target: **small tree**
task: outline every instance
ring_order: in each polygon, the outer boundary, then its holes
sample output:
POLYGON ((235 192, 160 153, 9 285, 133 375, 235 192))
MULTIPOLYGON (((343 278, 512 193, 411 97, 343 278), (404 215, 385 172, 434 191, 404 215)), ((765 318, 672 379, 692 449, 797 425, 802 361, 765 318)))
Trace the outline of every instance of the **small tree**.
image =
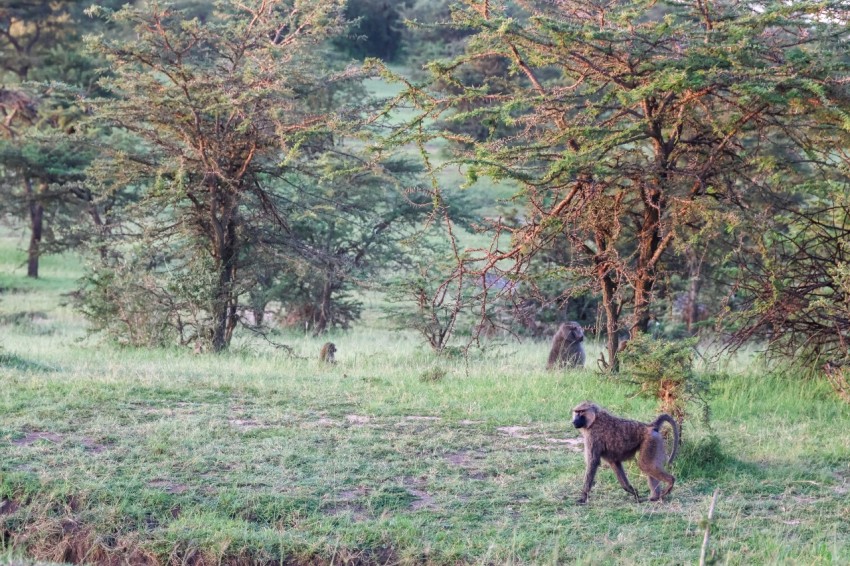
POLYGON ((300 187, 288 193, 288 203, 280 205, 289 220, 289 232, 279 241, 284 254, 277 267, 282 277, 291 283, 285 287, 278 285, 279 295, 267 297, 280 301, 288 312, 289 323, 305 323, 317 335, 333 327, 347 328, 360 315, 360 303, 351 297, 351 291, 358 285, 369 285, 382 278, 386 272, 407 268, 410 260, 405 243, 418 232, 420 223, 431 211, 428 195, 417 189, 416 182, 421 169, 406 160, 388 159, 365 168, 352 160, 342 160, 337 157, 326 164, 327 172, 324 179, 306 182, 300 187))
POLYGON ((630 340, 621 354, 621 374, 619 378, 637 387, 640 396, 658 401, 660 411, 671 414, 681 425, 689 414, 688 406, 694 404, 700 409, 702 418, 706 424, 709 420, 709 407, 708 403, 709 383, 697 375, 693 368, 695 348, 698 338, 693 338, 677 341, 653 340, 644 333, 630 340))
MULTIPOLYGON (((91 48, 109 61, 113 75, 99 82, 112 97, 92 101, 98 123, 130 133, 138 139, 134 152, 115 152, 103 147, 105 157, 96 167, 101 194, 132 184, 138 188, 142 200, 123 211, 126 228, 120 237, 130 240, 145 239, 161 257, 148 265, 162 276, 176 273, 195 274, 194 278, 209 284, 202 297, 194 296, 191 311, 197 320, 196 335, 208 340, 214 352, 227 348, 238 320, 238 296, 246 291, 251 265, 269 261, 257 255, 261 228, 265 234, 285 233, 291 229, 280 205, 287 187, 317 175, 317 156, 331 147, 340 131, 344 108, 331 113, 340 84, 354 77, 355 73, 335 74, 321 58, 324 42, 343 28, 342 1, 260 0, 252 3, 222 2, 203 21, 185 18, 182 12, 156 2, 139 8, 128 5, 115 13, 98 7, 92 12, 116 24, 132 26, 137 36, 130 40, 89 37, 91 48)), ((173 319, 185 320, 187 312, 177 312, 173 319)), ((116 239, 105 245, 120 252, 116 239)))
POLYGON ((434 352, 441 353, 446 349, 456 330, 459 319, 464 312, 468 312, 472 302, 468 290, 468 283, 463 280, 444 277, 435 262, 420 262, 404 275, 391 281, 387 297, 391 304, 386 309, 387 315, 398 329, 413 329, 421 335, 434 352))

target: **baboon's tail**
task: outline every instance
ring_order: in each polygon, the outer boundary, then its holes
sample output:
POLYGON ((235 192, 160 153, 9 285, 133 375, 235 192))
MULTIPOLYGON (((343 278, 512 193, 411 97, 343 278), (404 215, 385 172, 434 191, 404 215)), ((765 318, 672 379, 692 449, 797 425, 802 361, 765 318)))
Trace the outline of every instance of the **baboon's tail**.
POLYGON ((674 437, 673 447, 668 458, 668 465, 672 462, 676 455, 679 447, 680 435, 679 425, 669 414, 660 414, 651 425, 655 431, 659 431, 662 424, 665 422, 669 423, 673 429, 674 437))

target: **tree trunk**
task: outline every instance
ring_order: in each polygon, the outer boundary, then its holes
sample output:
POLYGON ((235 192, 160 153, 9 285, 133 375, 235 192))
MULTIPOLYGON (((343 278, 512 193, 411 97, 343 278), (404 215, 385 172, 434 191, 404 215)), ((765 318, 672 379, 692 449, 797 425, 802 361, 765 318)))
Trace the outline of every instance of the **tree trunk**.
POLYGON ((606 276, 602 284, 603 304, 606 315, 607 349, 608 351, 608 369, 613 372, 617 372, 619 364, 618 356, 619 344, 619 336, 618 332, 619 320, 619 309, 616 303, 615 295, 616 289, 613 281, 610 276, 606 276))
POLYGON ((597 279, 600 285, 602 292, 603 307, 606 314, 606 323, 608 358, 604 363, 609 371, 616 372, 618 368, 617 354, 619 346, 618 325, 619 327, 620 306, 617 301, 616 294, 618 283, 614 276, 616 274, 615 269, 607 260, 606 255, 607 245, 604 232, 599 231, 595 236, 597 251, 593 259, 596 266, 597 279))
POLYGON ((25 182, 26 192, 29 203, 29 209, 31 229, 31 234, 28 252, 28 263, 27 276, 33 278, 38 278, 40 251, 40 245, 42 238, 44 208, 37 195, 33 190, 32 183, 28 177, 25 177, 24 182, 25 182))
POLYGON ((210 222, 213 228, 213 248, 218 280, 213 293, 212 315, 213 321, 211 344, 212 351, 217 353, 223 351, 229 346, 238 317, 236 310, 236 298, 234 294, 238 251, 237 238, 236 204, 227 192, 219 193, 220 188, 212 175, 210 181, 211 195, 210 222))
POLYGON ((692 329, 695 322, 697 322, 699 315, 699 291, 701 287, 701 279, 700 275, 703 257, 698 258, 693 250, 687 250, 688 262, 690 279, 685 312, 685 320, 687 332, 690 334, 694 333, 692 329))
POLYGON ((233 286, 235 275, 236 262, 235 229, 228 225, 227 230, 230 234, 223 249, 218 264, 218 281, 214 296, 213 315, 213 331, 211 347, 214 352, 220 352, 226 349, 229 345, 235 325, 236 314, 235 307, 235 298, 233 294, 233 286))
POLYGON ((647 332, 651 314, 649 310, 652 292, 656 279, 655 257, 661 245, 660 228, 660 222, 663 206, 660 189, 642 188, 641 193, 644 204, 644 211, 640 230, 637 235, 638 239, 638 262, 635 276, 634 293, 634 323, 630 333, 633 338, 640 332, 647 332))
POLYGON ((318 308, 317 316, 316 316, 314 333, 317 335, 324 333, 328 328, 331 322, 331 301, 333 289, 332 280, 332 272, 326 273, 318 308))

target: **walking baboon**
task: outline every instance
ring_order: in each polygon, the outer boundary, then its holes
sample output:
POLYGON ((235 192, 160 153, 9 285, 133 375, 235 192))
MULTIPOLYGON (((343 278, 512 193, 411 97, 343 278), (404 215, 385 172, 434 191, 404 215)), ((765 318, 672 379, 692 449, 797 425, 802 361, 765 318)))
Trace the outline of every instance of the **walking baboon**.
POLYGON ((330 342, 326 342, 322 347, 320 353, 320 361, 324 363, 335 364, 335 354, 337 349, 334 343, 330 342))
POLYGON ((584 336, 583 330, 579 324, 575 322, 562 323, 552 340, 552 344, 547 364, 547 369, 567 367, 584 367, 585 361, 585 352, 583 344, 584 336))
POLYGON ((582 493, 578 500, 579 504, 585 504, 593 484, 600 461, 605 460, 614 471, 621 486, 639 501, 638 493, 628 480, 622 462, 634 457, 640 451, 637 461, 639 469, 647 474, 651 495, 650 500, 655 501, 669 494, 676 479, 664 469, 665 465, 671 463, 677 452, 680 435, 678 423, 669 415, 661 414, 652 423, 644 423, 615 416, 602 409, 594 403, 586 401, 573 408, 573 425, 581 430, 585 443, 586 471, 582 493), (659 431, 665 421, 673 427, 673 447, 669 458, 666 458, 664 440, 659 431), (659 493, 659 486, 661 481, 669 485, 663 493, 659 493))

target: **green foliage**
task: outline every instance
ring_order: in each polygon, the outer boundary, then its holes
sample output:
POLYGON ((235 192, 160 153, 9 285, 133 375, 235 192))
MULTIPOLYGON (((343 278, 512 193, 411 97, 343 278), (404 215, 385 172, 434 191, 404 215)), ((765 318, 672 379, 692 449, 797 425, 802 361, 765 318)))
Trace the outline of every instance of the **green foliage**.
POLYGON ((387 305, 384 310, 387 317, 396 329, 402 330, 411 329, 420 334, 433 351, 440 353, 446 351, 457 330, 458 321, 464 320, 464 314, 468 314, 472 303, 473 291, 469 282, 452 274, 453 264, 444 260, 440 261, 439 248, 431 249, 420 247, 417 253, 418 257, 411 269, 391 279, 387 287, 387 305))
POLYGON ((377 57, 389 62, 396 60, 400 55, 402 46, 403 26, 400 13, 406 6, 405 0, 389 2, 385 0, 348 0, 346 4, 345 16, 351 23, 346 35, 335 39, 334 43, 337 48, 348 55, 360 59, 368 57, 377 57))
POLYGON ((441 367, 433 367, 421 373, 419 377, 420 381, 426 383, 434 383, 442 381, 446 376, 447 373, 445 369, 441 367))
MULTIPOLYGON (((159 344, 168 334, 153 329, 175 328, 183 340, 187 324, 217 352, 228 346, 239 320, 240 300, 253 286, 274 286, 277 272, 293 273, 290 258, 327 257, 332 251, 302 240, 294 229, 302 193, 314 191, 320 199, 325 186, 315 181, 352 164, 328 168, 323 158, 343 134, 342 124, 358 112, 347 85, 357 78, 356 73, 335 75, 322 56, 325 41, 343 29, 342 2, 274 2, 259 12, 239 2, 223 2, 203 18, 187 19, 179 8, 163 5, 127 6, 115 12, 96 7, 93 13, 116 25, 132 26, 138 36, 131 39, 89 36, 90 48, 108 60, 115 74, 99 82, 112 97, 92 100, 98 124, 126 132, 137 140, 132 149, 107 147, 93 170, 101 193, 106 195, 133 187, 140 197, 138 202, 113 210, 114 227, 104 233, 96 251, 102 260, 93 269, 116 270, 124 281, 122 262, 140 267, 148 289, 157 291, 158 304, 164 311, 132 332, 152 331, 149 341, 159 344), (151 248, 151 263, 122 257, 128 240, 151 248)), ((335 214, 333 199, 320 206, 310 203, 306 216, 335 214)), ((127 303, 135 303, 132 280, 116 289, 129 295, 127 303)), ((263 292, 255 292, 250 303, 262 302, 263 292)), ((361 164, 353 152, 338 152, 361 164)), ((108 314, 109 309, 92 309, 89 314, 108 314)))
MULTIPOLYGON (((501 236, 491 253, 459 254, 467 273, 499 261, 500 269, 527 275, 532 286, 556 272, 561 284, 545 297, 567 295, 575 288, 601 298, 607 335, 635 326, 646 332, 651 318, 666 309, 657 300, 691 291, 689 305, 709 305, 716 317, 724 303, 712 300, 727 288, 726 269, 730 253, 754 251, 747 243, 753 213, 786 201, 795 186, 814 176, 833 180, 844 176, 833 148, 847 145, 843 128, 846 100, 840 78, 847 75, 846 38, 840 20, 815 16, 810 2, 769 2, 756 8, 747 3, 728 3, 703 11, 687 3, 619 2, 604 5, 575 0, 557 2, 533 0, 519 4, 462 2, 451 11, 452 29, 472 33, 455 58, 430 61, 431 82, 409 84, 395 102, 412 106, 419 112, 387 140, 389 145, 416 142, 421 147, 445 140, 450 163, 474 179, 508 180, 518 188, 511 204, 521 208, 520 222, 494 221, 492 234, 501 236), (764 32, 781 25, 783 35, 764 32), (539 255, 549 256, 533 266, 539 255)), ((688 332, 696 332, 692 315, 685 322, 688 332)), ((608 355, 617 355, 612 341, 608 355)))
POLYGON ((756 224, 757 231, 753 238, 756 251, 750 259, 737 258, 742 275, 738 290, 740 307, 727 315, 735 332, 731 342, 737 347, 755 339, 767 340, 769 354, 811 370, 828 367, 837 368, 850 363, 850 345, 847 340, 850 324, 850 257, 846 243, 850 233, 850 210, 844 185, 812 182, 801 196, 803 203, 781 206, 769 225, 756 224))
POLYGON ((170 302, 162 303, 165 295, 161 282, 146 268, 147 258, 141 255, 130 255, 124 254, 121 262, 108 268, 102 266, 84 278, 77 306, 89 322, 92 332, 102 332, 109 339, 118 344, 139 347, 161 347, 176 343, 179 337, 174 311, 170 302))
POLYGON ((698 409, 703 422, 707 425, 709 421, 709 402, 710 384, 703 375, 698 374, 694 369, 694 358, 697 338, 674 341, 652 339, 644 334, 640 334, 627 342, 625 349, 621 354, 621 372, 618 378, 637 387, 637 394, 642 397, 657 400, 661 411, 669 413, 681 424, 693 411, 688 408, 694 404, 698 409))
POLYGON ((733 463, 731 458, 724 451, 719 437, 715 433, 684 443, 680 447, 675 460, 675 468, 678 479, 682 480, 700 478, 710 478, 715 479, 727 472, 733 463))

